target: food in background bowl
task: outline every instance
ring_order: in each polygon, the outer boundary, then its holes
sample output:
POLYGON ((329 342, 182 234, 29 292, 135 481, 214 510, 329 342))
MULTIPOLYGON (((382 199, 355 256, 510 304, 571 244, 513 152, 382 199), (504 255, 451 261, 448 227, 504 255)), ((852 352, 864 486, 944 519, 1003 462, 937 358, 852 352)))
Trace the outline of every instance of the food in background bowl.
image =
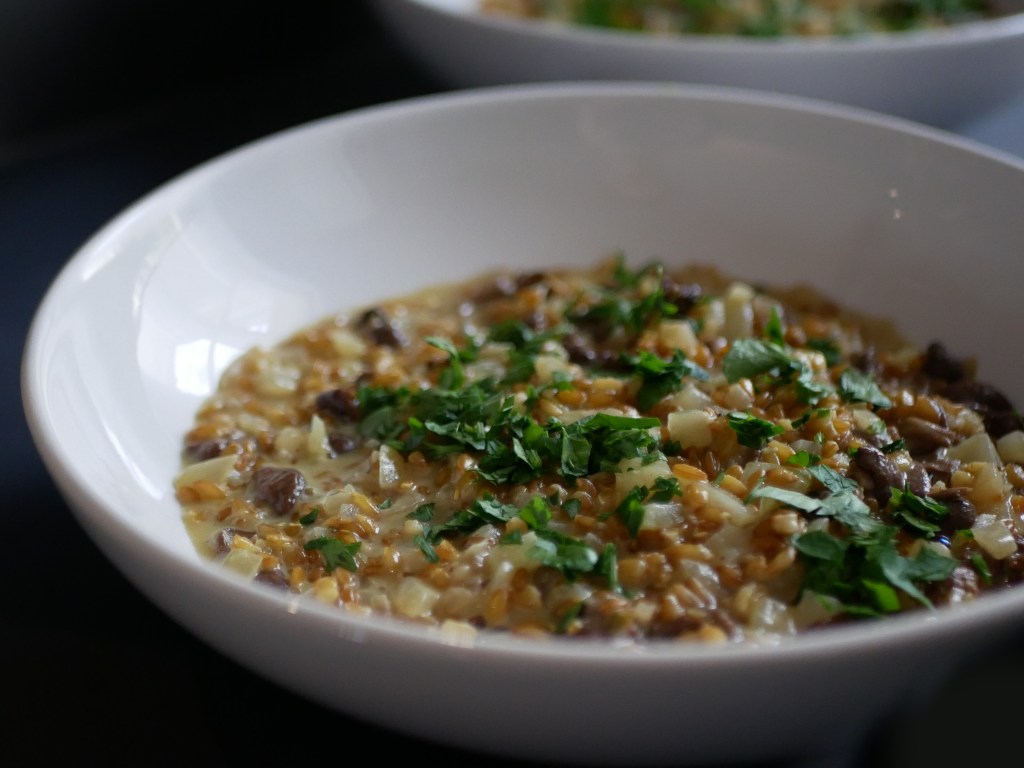
POLYGON ((470 634, 478 627, 526 635, 769 643, 851 617, 875 616, 972 600, 985 589, 1016 583, 1024 576, 1024 422, 1006 398, 935 343, 920 351, 844 314, 829 302, 754 288, 701 268, 667 270, 658 262, 634 270, 619 258, 596 269, 491 274, 326 318, 269 350, 255 348, 232 365, 186 438, 186 467, 175 483, 187 524, 200 550, 252 578, 350 610, 377 612, 470 634))
MULTIPOLYGON (((959 128, 1011 104, 1024 92, 1024 0, 979 0, 996 14, 961 19, 946 26, 922 26, 897 33, 847 34, 714 34, 686 31, 668 34, 640 33, 618 27, 559 22, 483 10, 480 0, 373 0, 374 8, 396 39, 446 84, 461 87, 537 81, 620 80, 667 81, 737 87, 803 96, 865 108, 942 127, 959 128)), ((729 9, 731 0, 707 0, 691 7, 729 9)), ((767 6, 781 9, 808 8, 808 3, 797 0, 767 6)), ((966 7, 970 0, 929 4, 934 8, 966 7)), ((913 1, 893 0, 901 11, 918 7, 913 1)), ((760 8, 761 3, 737 0, 735 8, 760 8)), ((750 30, 769 31, 772 26, 760 20, 750 30)))
POLYGON ((554 21, 590 27, 667 34, 735 35, 753 37, 858 35, 942 28, 961 23, 999 16, 994 6, 982 0, 952 0, 935 4, 926 0, 739 0, 551 0, 480 0, 480 8, 486 12, 554 21))

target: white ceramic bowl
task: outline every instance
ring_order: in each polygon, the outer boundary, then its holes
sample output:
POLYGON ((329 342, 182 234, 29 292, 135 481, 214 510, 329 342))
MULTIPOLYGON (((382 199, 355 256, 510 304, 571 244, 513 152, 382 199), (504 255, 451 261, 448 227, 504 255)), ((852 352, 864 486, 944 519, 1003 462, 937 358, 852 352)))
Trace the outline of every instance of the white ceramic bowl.
POLYGON ((477 0, 372 0, 384 24, 448 85, 460 87, 557 80, 663 80, 739 87, 812 97, 879 111, 949 129, 980 117, 1024 93, 1024 4, 1019 0, 1001 0, 1003 8, 1016 13, 996 20, 976 22, 949 29, 896 34, 866 39, 756 39, 735 37, 681 36, 662 39, 651 34, 573 27, 534 20, 498 17, 480 12, 477 0))
POLYGON ((1022 324, 1024 164, 914 124, 794 99, 689 85, 593 84, 487 88, 383 106, 301 126, 232 152, 159 188, 110 222, 74 255, 50 288, 33 322, 23 363, 24 404, 39 451, 82 526, 114 563, 156 604, 206 642, 281 685, 351 715, 421 737, 505 756, 584 764, 684 764, 815 754, 844 747, 901 702, 1024 624, 1024 589, 991 594, 968 605, 838 628, 771 647, 651 647, 635 650, 565 641, 546 643, 484 633, 470 646, 397 621, 352 616, 286 597, 199 558, 185 534, 172 488, 183 434, 229 361, 253 344, 269 345, 317 318, 437 281, 465 277, 494 266, 589 265, 617 248, 638 259, 708 262, 756 282, 806 282, 868 312, 889 314, 913 341, 945 340, 954 353, 979 355, 981 375, 1024 403, 1022 324))

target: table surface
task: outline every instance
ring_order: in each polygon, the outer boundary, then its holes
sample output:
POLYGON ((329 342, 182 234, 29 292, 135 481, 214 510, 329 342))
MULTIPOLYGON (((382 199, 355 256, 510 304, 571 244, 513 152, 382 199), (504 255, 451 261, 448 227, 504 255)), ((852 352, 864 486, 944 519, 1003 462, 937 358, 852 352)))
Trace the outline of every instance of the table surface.
MULTIPOLYGON (((235 146, 311 119, 371 105, 446 90, 396 46, 361 3, 353 2, 351 25, 334 46, 301 61, 178 93, 150 105, 3 146, 0 141, 0 262, 4 270, 0 320, 0 352, 2 356, 0 465, 3 469, 3 528, 7 542, 0 625, 0 673, 8 711, 0 717, 0 754, 7 765, 71 764, 229 766, 280 764, 341 764, 356 745, 383 745, 393 759, 443 760, 450 766, 477 764, 483 757, 392 734, 318 706, 249 672, 196 639, 155 608, 105 560, 72 517, 33 448, 21 407, 19 373, 21 355, 32 314, 61 265, 88 236, 127 205, 170 178, 235 146), (291 725, 286 731, 265 727, 283 718, 291 725)), ((954 677, 879 726, 856 755, 837 755, 830 765, 912 766, 977 765, 1003 754, 998 741, 1016 732, 1024 665, 1020 641, 966 664, 954 677), (996 735, 983 741, 978 732, 996 735)), ((1015 104, 955 131, 1016 158, 1024 157, 1024 93, 1015 104)), ((486 757, 491 766, 515 764, 486 757)))

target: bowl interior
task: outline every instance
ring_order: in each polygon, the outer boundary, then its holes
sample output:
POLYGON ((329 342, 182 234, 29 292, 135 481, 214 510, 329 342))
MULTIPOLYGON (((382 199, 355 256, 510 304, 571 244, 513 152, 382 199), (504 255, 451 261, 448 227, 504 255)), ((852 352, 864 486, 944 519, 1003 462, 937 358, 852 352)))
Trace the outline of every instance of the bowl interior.
POLYGON ((268 345, 333 310, 356 307, 432 283, 469 276, 490 268, 589 264, 618 250, 634 261, 705 262, 750 281, 786 286, 806 282, 852 308, 889 317, 918 344, 941 338, 957 355, 978 357, 981 375, 1023 402, 1019 345, 1009 332, 1019 325, 1020 243, 1024 241, 1024 174, 1019 163, 964 146, 948 136, 791 100, 694 87, 593 85, 508 88, 414 102, 315 123, 243 148, 156 191, 99 232, 69 263, 39 311, 26 360, 25 383, 30 418, 50 466, 101 514, 189 560, 195 557, 180 528, 171 486, 183 433, 229 361, 253 345, 268 345))
MULTIPOLYGON (((784 286, 805 283, 860 311, 889 317, 915 343, 942 339, 956 355, 977 357, 982 376, 1022 403, 1019 285, 1024 281, 1023 163, 927 128, 799 99, 700 86, 591 83, 492 88, 413 100, 314 122, 246 146, 172 181, 118 216, 74 254, 39 307, 27 344, 23 370, 24 405, 40 453, 81 522, 127 575, 225 647, 244 650, 251 665, 333 703, 351 689, 363 713, 397 719, 394 700, 336 684, 354 678, 343 662, 289 667, 254 638, 272 635, 328 653, 343 636, 354 640, 350 655, 376 669, 394 643, 362 644, 370 624, 337 616, 287 633, 283 601, 258 587, 225 579, 219 566, 201 561, 186 535, 172 487, 184 433, 226 366, 244 349, 271 344, 334 311, 496 268, 584 267, 621 250, 632 262, 706 263, 750 282, 784 286)), ((529 673, 562 686, 552 689, 553 707, 594 683, 586 657, 640 687, 627 658, 608 648, 591 655, 567 651, 529 673)), ((838 643, 818 639, 817 663, 874 654, 881 663, 865 680, 889 679, 879 643, 851 643, 855 637, 910 644, 916 635, 882 629, 837 632, 838 643)), ((503 673, 510 685, 531 686, 524 666, 496 657, 480 674, 503 673)), ((678 740, 652 720, 650 756, 665 758, 678 740)), ((563 730, 538 739, 538 754, 566 756, 563 730)), ((401 647, 406 666, 436 662, 426 648, 401 647)), ((1022 601, 1006 595, 987 615, 1002 622, 1022 601)), ((935 622, 909 617, 901 626, 938 638, 935 622)), ((788 667, 752 659, 747 668, 770 677, 788 667)), ((967 619, 950 618, 944 638, 967 635, 967 619)), ((666 677, 649 665, 642 685, 655 686, 666 677)), ((461 726, 446 729, 454 740, 477 738, 461 726)), ((717 667, 694 667, 718 686, 717 667)), ((698 755, 719 759, 719 740, 698 755)), ((609 703, 609 716, 637 726, 609 703)), ((601 742, 582 754, 600 760, 601 742)), ((444 664, 465 662, 450 648, 444 664)), ((739 691, 747 677, 729 681, 739 691)))

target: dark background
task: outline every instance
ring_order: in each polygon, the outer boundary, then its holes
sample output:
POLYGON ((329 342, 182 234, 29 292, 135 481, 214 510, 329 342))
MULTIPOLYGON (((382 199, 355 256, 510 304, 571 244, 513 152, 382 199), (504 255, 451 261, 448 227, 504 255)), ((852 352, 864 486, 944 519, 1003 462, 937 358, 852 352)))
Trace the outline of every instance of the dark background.
MULTIPOLYGON (((57 271, 83 241, 127 205, 165 181, 236 146, 302 122, 374 104, 446 90, 389 38, 363 0, 297 0, 263 3, 240 0, 5 0, 0 3, 0 260, 4 298, 0 302, 0 470, 2 477, 0 612, 0 760, 7 765, 195 766, 336 765, 384 757, 460 766, 513 764, 400 737, 313 705, 246 671, 180 629, 147 601, 102 557, 69 513, 37 456, 22 414, 18 374, 23 345, 34 310, 57 271)), ((970 664, 931 695, 879 723, 860 753, 840 756, 829 766, 931 766, 994 763, 1019 732, 1024 660, 1018 641, 970 664)))

